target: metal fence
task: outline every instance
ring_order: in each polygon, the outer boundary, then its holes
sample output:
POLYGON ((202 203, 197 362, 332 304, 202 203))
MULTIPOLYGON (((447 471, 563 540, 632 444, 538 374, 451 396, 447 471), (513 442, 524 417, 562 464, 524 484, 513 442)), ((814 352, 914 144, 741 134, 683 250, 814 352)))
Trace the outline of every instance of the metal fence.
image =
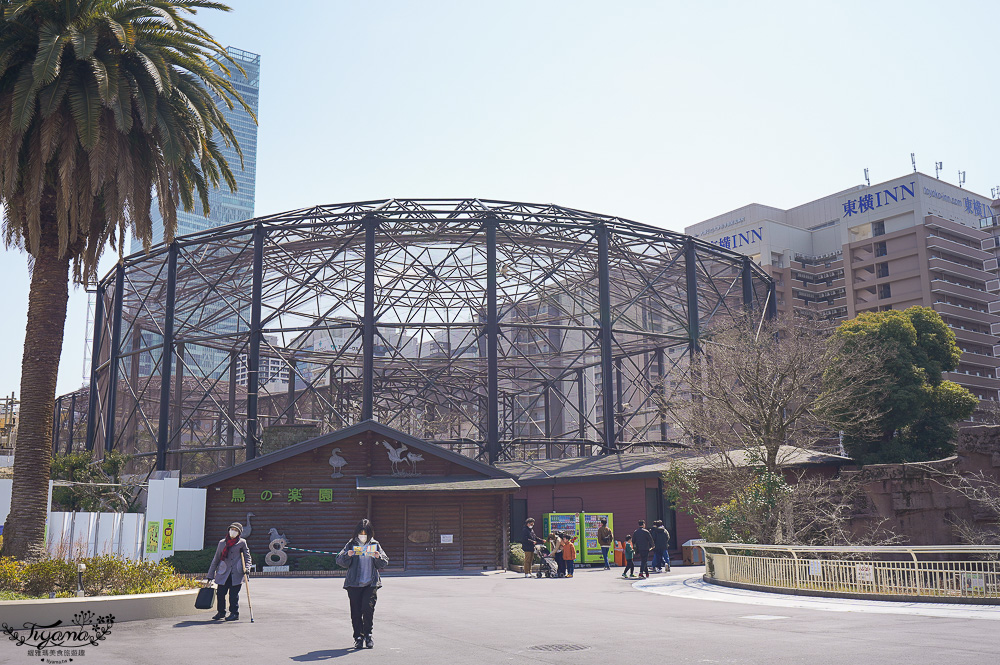
POLYGON ((725 543, 706 543, 701 545, 706 554, 706 580, 768 590, 794 589, 817 595, 852 595, 907 598, 962 599, 1000 599, 1000 547, 959 546, 827 547, 806 547, 725 543))

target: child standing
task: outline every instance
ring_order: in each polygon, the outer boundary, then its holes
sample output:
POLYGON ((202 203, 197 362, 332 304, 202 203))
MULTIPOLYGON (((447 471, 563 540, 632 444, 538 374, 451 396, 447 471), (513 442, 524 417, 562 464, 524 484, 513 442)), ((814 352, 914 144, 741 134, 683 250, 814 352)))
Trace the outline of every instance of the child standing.
POLYGON ((562 532, 553 532, 550 536, 553 544, 550 549, 557 564, 557 578, 561 578, 565 576, 566 568, 563 554, 564 540, 562 532))
POLYGON ((628 534, 625 538, 624 554, 626 566, 625 567, 622 576, 624 578, 635 578, 634 567, 634 550, 632 544, 632 536, 628 534))
POLYGON ((564 534, 562 551, 566 569, 566 578, 573 578, 575 558, 577 554, 575 546, 573 542, 573 537, 566 534, 564 534))

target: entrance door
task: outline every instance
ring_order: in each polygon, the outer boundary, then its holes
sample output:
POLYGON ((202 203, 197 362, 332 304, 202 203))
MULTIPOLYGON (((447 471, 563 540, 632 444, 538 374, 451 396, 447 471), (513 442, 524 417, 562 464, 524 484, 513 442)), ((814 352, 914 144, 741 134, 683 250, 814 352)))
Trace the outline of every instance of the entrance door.
POLYGON ((453 505, 410 505, 406 507, 405 546, 405 558, 404 565, 407 570, 453 570, 462 568, 461 522, 461 506, 453 505))

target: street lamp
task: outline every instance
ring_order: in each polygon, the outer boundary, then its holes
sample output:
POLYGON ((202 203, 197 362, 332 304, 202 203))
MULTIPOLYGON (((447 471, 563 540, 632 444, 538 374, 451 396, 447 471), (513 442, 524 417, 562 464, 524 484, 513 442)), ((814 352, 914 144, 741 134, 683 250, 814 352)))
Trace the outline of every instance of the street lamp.
POLYGON ((85 594, 82 582, 82 576, 86 569, 86 564, 80 562, 77 567, 78 573, 78 585, 77 596, 82 598, 85 594))

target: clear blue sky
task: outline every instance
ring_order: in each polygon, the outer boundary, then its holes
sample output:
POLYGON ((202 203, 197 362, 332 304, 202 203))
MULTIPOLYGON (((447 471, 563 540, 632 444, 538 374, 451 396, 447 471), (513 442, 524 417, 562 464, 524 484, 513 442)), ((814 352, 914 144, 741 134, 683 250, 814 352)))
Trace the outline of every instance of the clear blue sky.
MULTIPOLYGON (((823 2, 593 2, 589 1, 415 2, 270 1, 234 0, 232 14, 209 12, 199 19, 223 43, 261 54, 262 64, 256 211, 265 214, 314 204, 389 197, 481 197, 556 203, 621 216, 675 230, 753 201, 788 208, 863 182, 866 166, 874 183, 910 172, 911 151, 921 172, 934 174, 934 161, 944 161, 943 179, 955 184, 959 168, 967 171, 967 188, 987 196, 1000 182, 997 78, 1000 1, 823 2)), ((5 286, 5 324, 0 332, 0 393, 18 391, 28 286, 25 256, 8 250, 0 261, 0 276, 5 286)), ((81 385, 83 373, 85 294, 79 287, 72 293, 58 389, 61 395, 81 385)))

